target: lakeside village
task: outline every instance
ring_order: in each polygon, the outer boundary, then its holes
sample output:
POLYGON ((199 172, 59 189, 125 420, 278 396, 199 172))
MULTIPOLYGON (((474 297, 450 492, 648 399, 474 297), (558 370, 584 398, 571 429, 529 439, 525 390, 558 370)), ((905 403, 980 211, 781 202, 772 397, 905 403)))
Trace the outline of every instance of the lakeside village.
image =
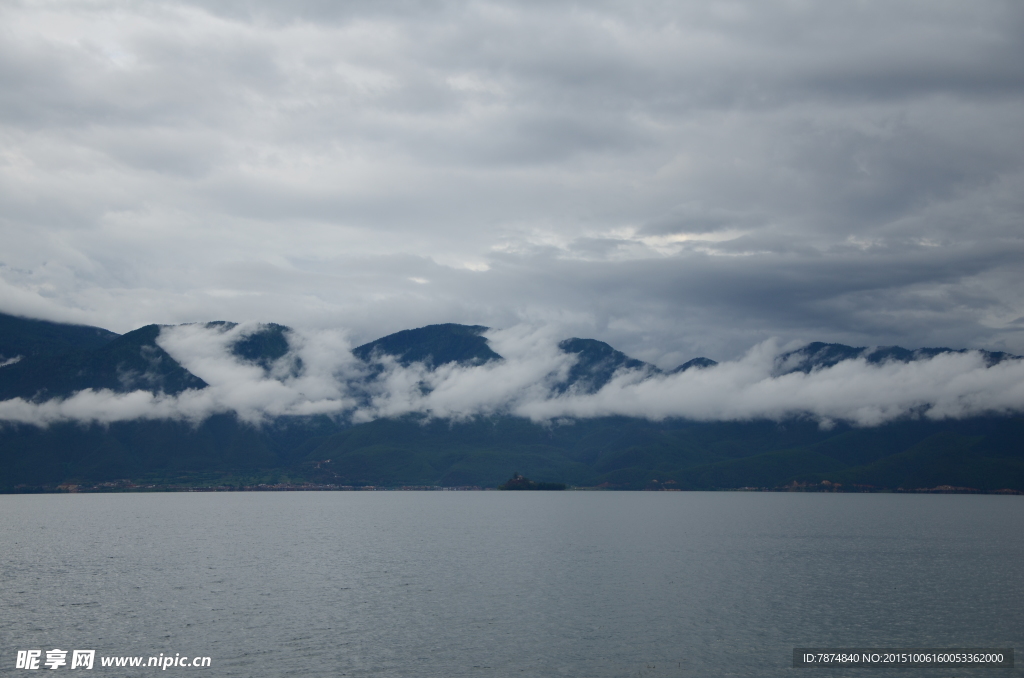
MULTIPOLYGON (((129 492, 276 492, 299 491, 493 491, 516 490, 619 491, 625 489, 606 482, 596 486, 574 486, 555 483, 535 483, 515 473, 510 480, 497 487, 484 487, 477 485, 445 486, 435 485, 412 485, 390 486, 363 484, 348 485, 302 482, 230 482, 224 483, 135 481, 126 479, 95 483, 64 483, 54 486, 33 486, 19 485, 14 488, 14 493, 106 493, 129 492)), ((784 486, 727 488, 701 491, 764 492, 896 493, 1023 495, 1021 491, 1010 489, 983 491, 976 488, 945 485, 928 488, 885 488, 866 485, 844 485, 824 480, 819 483, 802 483, 794 481, 784 486)), ((674 486, 677 482, 652 480, 642 491, 688 491, 674 486)))

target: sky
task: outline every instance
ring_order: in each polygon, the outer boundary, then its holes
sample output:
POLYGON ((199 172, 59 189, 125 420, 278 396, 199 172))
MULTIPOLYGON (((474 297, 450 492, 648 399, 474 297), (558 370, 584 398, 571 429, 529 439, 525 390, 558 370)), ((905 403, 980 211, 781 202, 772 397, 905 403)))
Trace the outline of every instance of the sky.
POLYGON ((946 346, 1024 352, 1024 5, 1015 0, 852 2, 783 1, 485 2, 183 2, 89 0, 38 2, 0 1, 0 312, 128 330, 144 325, 218 320, 279 322, 309 334, 340 331, 349 346, 399 330, 442 322, 537 328, 554 335, 594 337, 663 368, 700 356, 741 364, 765 342, 824 341, 859 345, 946 346))

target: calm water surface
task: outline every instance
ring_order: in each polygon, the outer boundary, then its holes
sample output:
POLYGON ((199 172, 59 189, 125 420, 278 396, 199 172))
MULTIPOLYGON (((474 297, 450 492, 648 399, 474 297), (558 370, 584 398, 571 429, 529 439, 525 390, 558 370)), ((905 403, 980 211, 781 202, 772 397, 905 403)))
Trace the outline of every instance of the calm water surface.
POLYGON ((792 669, 793 647, 1016 647, 1019 667, 1024 665, 1024 497, 724 493, 328 492, 318 493, 156 494, 0 496, 0 675, 33 675, 14 670, 17 649, 95 649, 98 655, 210 655, 212 668, 115 669, 96 666, 92 675, 319 676, 853 676, 1017 676, 1023 669, 921 669, 792 669))

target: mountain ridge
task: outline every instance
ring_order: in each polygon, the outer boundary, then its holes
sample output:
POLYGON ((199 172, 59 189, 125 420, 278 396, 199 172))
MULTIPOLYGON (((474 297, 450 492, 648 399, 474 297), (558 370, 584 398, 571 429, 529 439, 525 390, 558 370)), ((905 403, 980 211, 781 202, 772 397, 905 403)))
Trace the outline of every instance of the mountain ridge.
MULTIPOLYGON (((279 416, 261 425, 247 423, 233 413, 218 413, 199 421, 133 420, 108 423, 0 424, 0 492, 52 491, 62 486, 125 487, 126 479, 159 487, 268 485, 274 479, 320 486, 495 486, 517 470, 538 481, 617 489, 855 489, 863 491, 956 487, 984 491, 1024 491, 1024 418, 1018 415, 950 420, 901 419, 871 428, 835 423, 830 428, 798 415, 784 420, 704 422, 670 418, 660 421, 621 416, 563 419, 545 424, 509 415, 493 414, 459 421, 408 413, 357 424, 326 415, 279 416)), ((38 403, 88 389, 125 393, 138 389, 169 395, 208 388, 208 384, 187 370, 156 343, 162 326, 150 325, 119 336, 96 328, 79 329, 16 323, 22 347, 33 326, 40 331, 40 349, 25 351, 23 359, 0 368, 0 402, 19 397, 38 403)), ((483 326, 446 324, 402 331, 359 346, 351 352, 373 374, 385 359, 406 365, 421 362, 429 371, 453 362, 465 366, 499 365, 505 359, 489 346, 483 326)), ((575 360, 557 392, 595 394, 623 369, 647 377, 715 367, 714 361, 697 357, 668 372, 633 358, 596 339, 567 338, 557 346, 575 360)), ((777 357, 776 372, 809 374, 852 358, 875 364, 919 360, 963 350, 853 347, 815 342, 777 357)), ((234 358, 269 370, 292 351, 289 327, 266 323, 242 334, 228 348, 234 358)), ((988 365, 1016 358, 1006 353, 982 352, 988 365)), ((231 330, 236 324, 218 321, 205 327, 231 330)))
POLYGON ((120 393, 136 390, 144 390, 175 395, 191 388, 203 389, 207 384, 184 368, 155 342, 161 330, 159 325, 149 325, 115 337, 93 349, 83 348, 31 355, 0 369, 0 400, 19 398, 35 401, 64 398, 86 389, 99 390, 104 389, 120 393))
POLYGON ((842 361, 863 358, 868 364, 877 365, 893 362, 905 363, 931 358, 943 354, 962 354, 972 350, 983 356, 987 366, 993 366, 1005 360, 1021 358, 1018 356, 1003 352, 994 352, 981 349, 954 349, 944 347, 908 349, 898 346, 855 347, 836 343, 812 342, 799 348, 782 354, 776 358, 776 374, 786 374, 796 372, 808 373, 814 370, 831 367, 842 361))

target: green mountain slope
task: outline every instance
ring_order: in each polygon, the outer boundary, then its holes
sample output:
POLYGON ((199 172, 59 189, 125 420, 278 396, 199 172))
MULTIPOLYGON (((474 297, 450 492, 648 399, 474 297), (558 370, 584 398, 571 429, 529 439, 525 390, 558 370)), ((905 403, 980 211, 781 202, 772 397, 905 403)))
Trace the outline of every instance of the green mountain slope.
MULTIPOLYGON (((278 478, 338 485, 498 485, 517 471, 537 481, 625 489, 704 489, 801 487, 805 489, 966 487, 986 491, 1009 489, 1024 491, 1024 417, 983 417, 961 421, 904 420, 868 429, 839 425, 826 431, 808 420, 726 422, 662 421, 609 417, 541 424, 505 415, 458 422, 409 416, 351 425, 341 417, 278 417, 258 427, 241 422, 232 415, 218 414, 197 425, 175 421, 128 421, 106 425, 0 425, 0 492, 53 488, 62 483, 102 483, 130 477, 152 483, 234 483, 240 477, 268 480, 278 478)), ((171 394, 207 386, 155 344, 161 328, 152 324, 121 336, 97 329, 0 316, 0 345, 18 351, 19 361, 0 367, 0 400, 20 397, 38 401, 67 396, 84 389, 143 390, 171 394)), ((401 363, 476 365, 501 358, 482 335, 485 327, 445 324, 398 332, 356 348, 354 354, 372 364, 381 355, 392 355, 401 363)), ((596 340, 573 338, 559 344, 577 360, 560 390, 594 391, 621 369, 659 371, 596 340)), ((921 359, 950 349, 861 349, 834 344, 813 344, 779 358, 780 371, 810 371, 856 355, 877 361, 921 359)), ((230 347, 235 358, 277 370, 290 349, 288 328, 270 323, 246 335, 230 347)), ((700 357, 676 369, 713 367, 714 362, 700 357)), ((1011 356, 986 353, 990 365, 1011 356)), ((297 358, 291 368, 296 375, 304 368, 297 358)), ((368 379, 386 368, 377 363, 368 379)))
MULTIPOLYGON (((265 369, 269 369, 274 362, 288 353, 290 346, 288 340, 289 327, 273 323, 268 323, 247 334, 233 343, 230 348, 233 355, 241 360, 259 365, 265 369)), ((226 330, 237 327, 237 323, 224 321, 206 323, 207 327, 219 327, 226 330)))
POLYGON ((412 418, 386 419, 343 428, 326 418, 274 422, 259 429, 226 415, 217 415, 197 427, 178 421, 123 422, 106 426, 57 425, 44 429, 28 426, 0 428, 0 489, 6 491, 71 482, 98 482, 126 478, 173 482, 181 478, 223 479, 245 474, 341 485, 463 485, 496 486, 517 471, 535 480, 622 489, 683 489, 776 488, 796 482, 812 487, 826 480, 854 490, 853 485, 913 489, 947 485, 988 491, 1006 488, 1024 491, 1024 451, 1021 446, 1024 418, 998 418, 957 422, 900 422, 871 429, 820 429, 810 422, 707 423, 606 418, 546 426, 507 416, 456 423, 412 418))
POLYGON ((67 324, 31 319, 0 313, 0 363, 21 356, 52 355, 78 350, 91 350, 99 348, 117 337, 117 334, 101 328, 67 324))
POLYGON ((161 327, 150 325, 117 337, 92 350, 75 350, 62 353, 30 355, 14 364, 0 368, 0 400, 19 397, 39 401, 54 398, 63 398, 85 389, 109 389, 116 392, 126 392, 138 389, 175 394, 190 388, 203 388, 207 384, 184 368, 155 343, 161 327))
POLYGON ((437 366, 452 362, 474 365, 502 358, 488 346, 487 340, 480 335, 489 328, 482 326, 468 326, 448 323, 398 332, 357 347, 352 352, 359 358, 368 362, 378 355, 394 356, 402 366, 407 366, 416 362, 437 366))
POLYGON ((1004 429, 995 434, 974 430, 944 431, 933 434, 904 451, 878 460, 870 464, 847 469, 835 475, 835 482, 878 487, 929 488, 946 485, 990 491, 1005 488, 1020 489, 1024 483, 1024 447, 1020 441, 1009 445, 999 443, 996 438, 1008 428, 1020 428, 1021 420, 998 427, 1004 429))
POLYGON ((639 360, 633 359, 604 342, 591 339, 572 338, 559 342, 559 347, 564 353, 574 354, 578 360, 570 369, 563 391, 571 387, 579 391, 588 393, 597 391, 611 380, 615 372, 621 369, 633 370, 646 369, 655 372, 660 371, 652 365, 639 360))
MULTIPOLYGON (((815 369, 831 367, 845 360, 863 358, 870 364, 880 364, 890 362, 907 362, 931 358, 937 355, 948 353, 965 353, 966 349, 934 348, 925 348, 910 350, 897 346, 875 347, 855 347, 832 343, 813 342, 805 346, 778 356, 776 363, 778 373, 799 372, 808 373, 815 369)), ((1005 360, 1020 357, 1008 353, 983 351, 979 351, 989 366, 996 364, 1005 360)))

